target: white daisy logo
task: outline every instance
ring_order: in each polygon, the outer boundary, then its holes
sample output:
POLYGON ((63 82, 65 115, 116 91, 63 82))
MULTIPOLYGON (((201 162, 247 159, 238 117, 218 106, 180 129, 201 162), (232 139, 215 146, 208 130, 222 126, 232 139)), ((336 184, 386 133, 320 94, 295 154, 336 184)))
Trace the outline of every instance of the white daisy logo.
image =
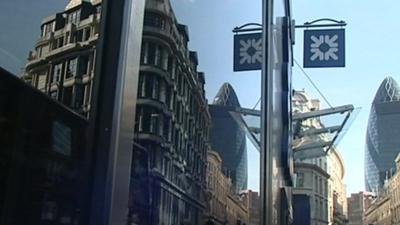
POLYGON ((249 64, 262 63, 262 39, 249 39, 247 40, 240 40, 240 46, 241 44, 240 51, 240 64, 244 64, 245 63, 249 64))
POLYGON ((320 61, 327 61, 331 59, 335 60, 339 59, 337 54, 338 50, 338 45, 337 41, 338 39, 338 35, 334 35, 331 37, 328 35, 320 35, 317 37, 313 35, 312 34, 311 39, 314 42, 310 44, 311 49, 311 53, 314 53, 310 56, 311 61, 315 61, 317 59, 320 61))

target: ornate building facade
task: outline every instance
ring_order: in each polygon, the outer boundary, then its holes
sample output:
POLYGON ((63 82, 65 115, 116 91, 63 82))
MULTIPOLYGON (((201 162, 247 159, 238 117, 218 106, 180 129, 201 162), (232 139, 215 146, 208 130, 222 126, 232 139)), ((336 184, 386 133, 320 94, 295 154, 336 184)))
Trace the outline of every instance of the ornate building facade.
MULTIPOLYGON (((204 88, 205 78, 203 73, 197 70, 198 60, 196 52, 188 50, 189 35, 187 26, 178 23, 169 1, 146 0, 142 44, 140 74, 138 81, 138 93, 133 150, 133 163, 131 177, 131 195, 129 211, 130 222, 145 225, 155 224, 172 225, 185 224, 200 225, 205 208, 206 169, 209 129, 211 122, 204 88)), ((64 11, 44 19, 41 27, 42 31, 33 51, 29 55, 24 78, 28 83, 81 114, 89 118, 92 98, 92 91, 96 58, 96 44, 99 37, 99 29, 101 10, 101 0, 71 0, 64 11)))
MULTIPOLYGON (((138 87, 138 94, 135 129, 136 133, 134 141, 146 149, 149 159, 149 201, 140 208, 133 201, 132 215, 148 215, 149 224, 161 224, 165 225, 180 224, 198 225, 201 221, 205 206, 206 170, 209 128, 211 123, 204 91, 205 79, 204 74, 197 70, 198 60, 196 52, 189 51, 188 46, 189 39, 188 28, 184 25, 177 23, 173 10, 169 1, 146 0, 142 45, 140 73, 138 87), (146 208, 152 209, 146 213, 142 210, 146 208)), ((142 193, 137 193, 137 198, 142 193)))
POLYGON ((246 203, 246 198, 241 195, 236 194, 230 178, 223 173, 222 166, 222 160, 218 153, 214 151, 208 151, 207 183, 208 199, 207 210, 204 216, 204 223, 212 225, 249 225, 249 209, 246 203))
MULTIPOLYGON (((347 204, 346 191, 343 179, 345 171, 344 162, 340 154, 333 146, 326 154, 320 157, 313 156, 300 158, 294 158, 295 162, 295 172, 297 175, 297 181, 296 186, 293 191, 296 194, 305 194, 310 196, 311 218, 312 224, 346 224, 347 220, 347 204)), ((294 113, 304 113, 321 109, 319 99, 311 99, 305 91, 295 91, 292 101, 294 113)), ((302 127, 308 129, 324 127, 323 122, 319 119, 313 118, 302 121, 302 127)), ((304 143, 312 142, 317 140, 306 137, 293 140, 294 145, 300 145, 304 143)), ((316 138, 323 140, 325 138, 322 134, 316 138)))
POLYGON ((42 23, 40 36, 35 45, 35 48, 28 54, 28 62, 25 69, 24 79, 34 87, 49 95, 53 98, 83 115, 88 116, 91 106, 91 91, 93 87, 94 70, 96 51, 96 45, 99 35, 99 29, 101 9, 101 0, 85 1, 72 0, 66 7, 64 11, 43 19, 42 23))
POLYGON ((364 225, 391 225, 400 224, 400 162, 400 154, 398 154, 395 160, 396 167, 397 171, 391 178, 385 180, 385 184, 377 196, 377 200, 373 201, 371 205, 365 213, 364 218, 364 225))
POLYGON ((249 225, 259 225, 260 217, 260 209, 261 205, 259 193, 251 190, 245 190, 240 193, 240 196, 243 200, 245 204, 246 208, 248 208, 249 218, 249 225))
POLYGON ((357 193, 352 193, 350 197, 348 197, 348 215, 349 225, 361 225, 365 223, 364 215, 367 210, 370 206, 373 198, 374 197, 373 193, 371 193, 362 191, 357 193))

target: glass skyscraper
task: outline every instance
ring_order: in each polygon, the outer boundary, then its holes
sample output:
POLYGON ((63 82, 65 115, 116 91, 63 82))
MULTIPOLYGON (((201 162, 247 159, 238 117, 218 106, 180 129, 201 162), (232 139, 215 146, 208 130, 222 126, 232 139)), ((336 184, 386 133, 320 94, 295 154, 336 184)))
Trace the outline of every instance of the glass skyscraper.
POLYGON ((209 108, 212 120, 212 126, 210 132, 210 139, 212 150, 217 151, 220 155, 222 159, 222 167, 226 169, 227 175, 231 177, 234 188, 237 193, 241 190, 247 189, 247 179, 248 175, 247 168, 247 158, 246 137, 245 133, 238 125, 229 112, 240 106, 237 96, 232 87, 229 83, 225 83, 220 89, 215 98, 213 104, 209 106, 209 108))
POLYGON ((395 165, 394 161, 396 156, 400 151, 400 139, 398 135, 400 130, 400 90, 396 81, 392 77, 387 77, 381 84, 376 94, 371 107, 366 137, 365 156, 365 180, 366 190, 377 192, 382 186, 386 177, 388 177, 395 171, 395 165))

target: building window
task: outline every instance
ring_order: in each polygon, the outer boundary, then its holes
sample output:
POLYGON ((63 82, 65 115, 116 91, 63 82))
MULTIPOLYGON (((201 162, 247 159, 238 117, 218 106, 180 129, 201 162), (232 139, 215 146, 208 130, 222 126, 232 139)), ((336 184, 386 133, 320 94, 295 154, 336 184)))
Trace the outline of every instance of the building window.
POLYGON ((297 174, 297 187, 303 187, 304 185, 304 173, 300 172, 298 173, 297 174))
POLYGON ((323 189, 322 184, 322 180, 323 179, 319 178, 319 193, 322 194, 323 194, 323 190, 321 189, 323 189))
POLYGON ((165 116, 163 123, 164 123, 163 128, 163 135, 166 141, 170 142, 171 140, 171 122, 170 118, 166 117, 165 116))
POLYGON ((73 37, 73 42, 82 42, 83 38, 83 31, 82 29, 80 30, 76 30, 78 31, 74 32, 73 37))
POLYGON ((146 42, 145 41, 142 45, 141 50, 141 61, 140 59, 141 64, 148 64, 148 48, 149 44, 146 42))
POLYGON ((144 132, 150 132, 150 125, 151 113, 152 113, 150 108, 146 107, 145 106, 142 110, 141 116, 142 114, 141 127, 141 131, 144 132))
POLYGON ((153 110, 153 111, 150 116, 150 133, 154 134, 158 134, 158 129, 160 118, 160 114, 153 110))
POLYGON ((87 72, 89 65, 89 56, 87 55, 81 55, 83 56, 79 56, 79 63, 78 74, 76 75, 80 76, 88 74, 88 70, 87 72))
POLYGON ((83 55, 85 56, 80 56, 79 59, 79 70, 78 74, 80 75, 84 75, 88 74, 88 71, 89 57, 88 55, 83 55))
POLYGON ((77 68, 77 58, 72 58, 74 59, 70 59, 68 62, 67 70, 66 75, 66 79, 76 76, 77 68))
POLYGON ((38 75, 37 89, 40 89, 41 90, 46 88, 46 75, 38 75))
POLYGON ((146 82, 145 84, 146 78, 145 80, 146 76, 144 74, 140 74, 139 76, 138 89, 138 96, 140 97, 144 97, 145 95, 145 88, 146 82))
POLYGON ((159 67, 161 67, 161 58, 162 50, 161 46, 157 45, 155 49, 155 57, 154 61, 155 59, 154 65, 155 65, 159 67))
POLYGON ((89 27, 84 29, 83 37, 83 41, 85 41, 89 40, 89 39, 91 35, 91 28, 89 27))
POLYGON ((153 76, 153 84, 152 95, 151 95, 153 99, 159 100, 157 99, 159 99, 159 95, 160 87, 159 80, 157 76, 153 76))
POLYGON ((56 83, 60 82, 60 81, 62 74, 62 70, 63 64, 61 63, 54 65, 53 72, 52 83, 56 83))
POLYGON ((164 103, 166 103, 166 85, 165 81, 161 79, 160 81, 160 85, 159 100, 164 103))
POLYGON ((63 96, 62 100, 63 104, 65 104, 67 106, 71 106, 73 94, 73 87, 67 87, 65 88, 64 88, 63 92, 63 96))
POLYGON ((176 66, 175 61, 173 55, 170 55, 168 58, 168 63, 167 67, 168 67, 167 69, 170 74, 171 78, 174 79, 175 75, 176 66))
POLYGON ((58 38, 57 38, 54 43, 53 48, 54 49, 60 48, 63 47, 64 43, 64 38, 63 36, 58 38))
POLYGON ((84 102, 85 100, 84 104, 86 105, 90 105, 90 102, 91 98, 90 100, 91 94, 91 83, 90 83, 86 85, 85 86, 85 98, 84 102))
POLYGON ((317 192, 318 192, 318 177, 316 174, 314 177, 314 186, 315 184, 314 191, 317 192))
POLYGON ((170 108, 171 100, 171 87, 167 86, 169 85, 167 83, 165 86, 165 102, 167 107, 170 108))
POLYGON ((42 36, 48 35, 47 34, 55 31, 55 23, 54 21, 43 25, 42 30, 42 36))
POLYGON ((162 52, 161 62, 161 66, 163 70, 167 71, 168 69, 169 61, 168 63, 169 57, 168 50, 166 49, 165 48, 162 52))
POLYGON ((77 10, 68 14, 68 23, 76 23, 80 21, 81 12, 80 8, 79 10, 77 10))
POLYGON ((155 64, 156 48, 155 44, 151 43, 148 43, 147 56, 145 59, 145 62, 148 62, 144 64, 149 64, 153 65, 155 64), (147 57, 147 61, 146 59, 147 57))
POLYGON ((147 26, 155 27, 164 30, 165 28, 165 20, 161 15, 154 13, 150 12, 146 12, 145 14, 144 21, 144 25, 147 26))
POLYGON ((74 88, 74 108, 77 109, 81 109, 84 104, 84 91, 85 93, 84 86, 82 85, 76 85, 74 88))

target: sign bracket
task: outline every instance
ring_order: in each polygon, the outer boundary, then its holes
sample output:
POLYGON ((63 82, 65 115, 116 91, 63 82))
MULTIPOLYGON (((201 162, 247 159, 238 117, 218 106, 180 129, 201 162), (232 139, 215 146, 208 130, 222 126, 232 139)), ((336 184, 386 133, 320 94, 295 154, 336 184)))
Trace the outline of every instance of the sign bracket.
MULTIPOLYGON (((341 20, 337 20, 329 18, 322 18, 320 19, 314 20, 310 22, 306 22, 302 25, 295 25, 294 28, 312 28, 331 27, 344 27, 348 24, 345 21, 341 20), (329 22, 331 23, 317 24, 319 22, 329 22)), ((262 31, 262 24, 256 23, 247 23, 241 26, 237 27, 236 27, 231 31, 236 34, 240 33, 258 31, 262 31), (253 26, 253 28, 248 28, 246 27, 251 27, 249 26, 253 26)))

